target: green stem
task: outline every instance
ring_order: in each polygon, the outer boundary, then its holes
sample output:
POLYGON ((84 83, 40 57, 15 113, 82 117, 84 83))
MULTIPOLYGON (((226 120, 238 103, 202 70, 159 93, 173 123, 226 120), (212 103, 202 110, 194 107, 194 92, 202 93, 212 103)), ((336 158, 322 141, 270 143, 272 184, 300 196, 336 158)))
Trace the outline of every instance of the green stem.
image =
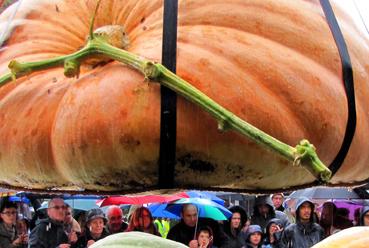
MULTIPOLYGON (((15 76, 19 76, 31 73, 34 71, 62 65, 66 61, 81 61, 88 56, 99 54, 104 55, 128 65, 138 70, 151 80, 157 81, 198 105, 218 120, 220 130, 225 130, 232 129, 248 137, 262 146, 279 154, 296 165, 302 165, 317 178, 324 182, 329 181, 331 174, 330 170, 320 161, 315 151, 315 147, 305 140, 303 140, 294 148, 280 141, 260 130, 238 117, 228 110, 218 104, 189 83, 179 77, 160 64, 152 62, 136 55, 112 46, 97 37, 90 38, 86 46, 77 52, 73 54, 38 62, 24 63, 12 62, 9 67, 15 76)), ((0 78, 0 86, 11 79, 8 74, 0 78)))
POLYGON ((94 28, 93 30, 94 26, 95 18, 101 2, 101 0, 98 0, 95 8, 94 13, 92 16, 90 24, 89 34, 89 38, 92 39, 94 38, 94 34, 93 32, 94 28))

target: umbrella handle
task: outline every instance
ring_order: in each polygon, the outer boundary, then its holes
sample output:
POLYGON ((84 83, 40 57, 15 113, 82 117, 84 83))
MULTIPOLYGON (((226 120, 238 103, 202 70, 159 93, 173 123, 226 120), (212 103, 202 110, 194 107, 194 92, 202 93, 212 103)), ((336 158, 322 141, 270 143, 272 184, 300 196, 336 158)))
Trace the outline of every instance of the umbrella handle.
POLYGON ((195 228, 194 236, 194 240, 196 240, 196 236, 198 223, 199 214, 199 210, 197 207, 197 218, 195 228))

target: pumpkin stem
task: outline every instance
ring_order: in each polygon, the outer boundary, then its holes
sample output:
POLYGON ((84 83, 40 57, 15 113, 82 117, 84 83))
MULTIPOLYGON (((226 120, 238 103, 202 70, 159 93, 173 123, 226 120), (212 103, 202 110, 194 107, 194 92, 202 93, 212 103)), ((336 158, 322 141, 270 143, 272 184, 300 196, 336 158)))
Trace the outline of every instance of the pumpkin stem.
POLYGON ((76 77, 78 78, 80 73, 80 63, 78 60, 74 59, 66 59, 64 62, 64 75, 69 78, 76 77))
MULTIPOLYGON (((80 50, 72 54, 42 61, 37 62, 23 63, 13 61, 8 65, 13 75, 19 76, 31 73, 34 71, 62 65, 66 65, 65 74, 73 76, 78 75, 79 71, 79 61, 82 61, 92 55, 103 55, 126 64, 139 71, 148 79, 159 82, 163 85, 196 104, 213 116, 219 122, 219 128, 224 131, 232 129, 237 132, 249 138, 260 145, 272 151, 277 153, 295 165, 301 165, 321 181, 328 182, 331 176, 331 172, 321 161, 317 155, 315 147, 306 140, 302 140, 295 148, 278 140, 248 123, 220 105, 196 88, 160 64, 147 60, 142 57, 110 45, 103 39, 95 38, 97 39, 89 39, 88 43, 80 50)), ((0 86, 11 80, 11 73, 0 78, 0 86)))
POLYGON ((91 19, 89 33, 89 39, 91 39, 91 41, 94 37, 94 33, 93 33, 95 18, 97 14, 97 12, 101 2, 101 0, 98 0, 94 11, 93 15, 91 19))
POLYGON ((13 60, 9 63, 8 68, 10 69, 12 76, 13 79, 17 78, 30 73, 31 72, 30 68, 29 68, 23 64, 16 61, 17 60, 13 60))
POLYGON ((308 140, 304 139, 299 142, 299 144, 294 148, 296 149, 295 156, 294 165, 305 165, 305 168, 311 172, 314 176, 323 182, 328 182, 332 175, 331 171, 327 170, 326 169, 326 168, 322 162, 317 155, 315 146, 311 144, 308 140))

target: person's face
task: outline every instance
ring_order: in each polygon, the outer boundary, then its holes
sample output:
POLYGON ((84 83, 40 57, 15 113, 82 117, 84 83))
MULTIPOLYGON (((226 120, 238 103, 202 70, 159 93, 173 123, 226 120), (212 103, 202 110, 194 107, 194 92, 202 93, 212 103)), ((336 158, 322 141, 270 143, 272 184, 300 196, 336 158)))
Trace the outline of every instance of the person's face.
POLYGON ((264 204, 262 204, 258 206, 258 208, 260 215, 265 216, 268 214, 269 210, 269 209, 268 205, 264 204))
POLYGON ((282 204, 283 202, 283 198, 282 196, 277 194, 278 195, 274 195, 272 199, 273 204, 275 208, 279 208, 282 204))
POLYGON ((272 234, 273 234, 279 231, 280 228, 279 227, 276 223, 272 223, 269 228, 269 233, 272 234))
POLYGON ((71 223, 72 221, 72 209, 68 207, 67 209, 66 207, 65 214, 65 223, 71 223))
POLYGON ((142 213, 140 217, 139 215, 139 225, 143 227, 144 229, 148 229, 151 223, 150 213, 147 213, 149 212, 145 210, 144 209, 142 213))
POLYGON ((235 229, 239 228, 240 227, 241 219, 240 213, 234 212, 236 213, 233 213, 231 220, 231 227, 235 229))
POLYGON ((321 220, 320 220, 323 225, 331 225, 333 222, 333 209, 331 205, 324 205, 322 211, 321 216, 321 220))
POLYGON ((258 232, 251 234, 250 237, 250 243, 253 245, 258 245, 260 243, 261 239, 261 234, 258 232))
POLYGON ((310 220, 311 212, 312 214, 312 209, 310 204, 311 203, 305 202, 300 206, 299 211, 299 216, 302 221, 308 221, 310 220))
POLYGON ((121 209, 119 208, 114 208, 109 211, 107 216, 108 220, 108 224, 110 231, 114 233, 119 232, 123 222, 123 213, 121 209))
POLYGON ((28 230, 27 224, 26 224, 25 220, 18 220, 17 223, 17 230, 18 234, 26 234, 28 230))
POLYGON ((4 208, 4 209, 1 213, 1 218, 3 219, 4 223, 9 224, 7 225, 12 225, 16 223, 17 211, 15 208, 4 208))
POLYGON ((210 236, 209 232, 205 231, 201 231, 199 234, 198 238, 198 242, 200 246, 205 246, 209 244, 210 240, 210 236))
POLYGON ((365 212, 367 213, 363 216, 364 218, 363 217, 364 225, 365 226, 369 226, 369 212, 365 212))
POLYGON ((195 227, 197 220, 197 208, 195 206, 191 205, 190 206, 186 206, 183 210, 182 215, 183 220, 186 225, 190 227, 195 227))
POLYGON ((102 218, 97 218, 90 221, 88 226, 91 233, 92 234, 98 236, 102 234, 104 226, 104 222, 102 218))
POLYGON ((332 207, 328 205, 326 206, 322 209, 321 218, 326 219, 331 219, 331 218, 333 214, 332 207))
POLYGON ((50 202, 49 207, 47 212, 49 217, 53 220, 63 222, 65 218, 65 213, 66 213, 65 209, 65 205, 63 200, 61 199, 54 199, 50 202))

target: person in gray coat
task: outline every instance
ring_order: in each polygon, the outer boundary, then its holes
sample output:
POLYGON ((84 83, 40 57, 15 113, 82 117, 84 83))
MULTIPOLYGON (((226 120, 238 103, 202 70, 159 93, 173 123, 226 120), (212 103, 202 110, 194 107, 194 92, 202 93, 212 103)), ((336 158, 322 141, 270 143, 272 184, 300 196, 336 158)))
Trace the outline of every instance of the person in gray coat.
POLYGON ((257 197, 254 206, 254 210, 253 215, 251 218, 251 224, 255 225, 259 225, 262 229, 265 234, 266 232, 266 228, 270 220, 274 218, 278 218, 281 222, 283 227, 284 228, 290 224, 290 223, 286 214, 280 211, 274 209, 274 206, 271 200, 269 195, 263 195, 265 196, 261 196, 257 197))
POLYGON ((289 225, 284 231, 281 238, 280 247, 285 248, 309 248, 324 239, 324 231, 322 227, 318 224, 314 222, 314 204, 308 198, 304 197, 304 198, 299 199, 296 205, 296 223, 289 225))

